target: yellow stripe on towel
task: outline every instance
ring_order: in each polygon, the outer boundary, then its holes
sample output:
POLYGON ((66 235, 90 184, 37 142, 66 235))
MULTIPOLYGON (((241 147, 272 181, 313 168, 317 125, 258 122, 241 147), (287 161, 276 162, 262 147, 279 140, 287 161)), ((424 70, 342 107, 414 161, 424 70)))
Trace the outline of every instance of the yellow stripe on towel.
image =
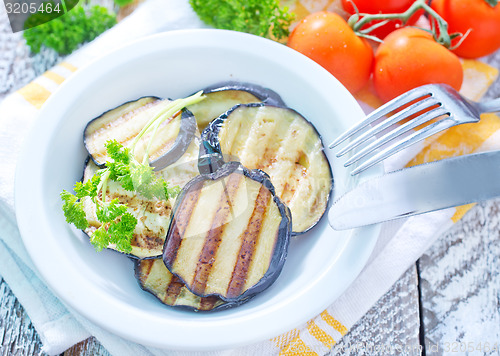
POLYGON ((63 83, 66 78, 54 72, 49 70, 43 74, 44 77, 51 80, 57 84, 59 85, 63 83))
POLYGON ((310 334, 316 338, 319 341, 326 347, 330 349, 335 345, 336 341, 328 334, 318 326, 315 322, 311 320, 312 321, 308 322, 307 328, 310 334))
POLYGON ((318 356, 318 354, 309 348, 300 337, 300 336, 295 337, 290 343, 283 348, 279 354, 281 356, 318 356))
POLYGON ((42 108, 41 107, 49 97, 51 94, 51 92, 36 82, 32 82, 24 87, 17 91, 26 101, 38 109, 42 108))
POLYGON ((325 311, 320 314, 320 315, 325 321, 328 324, 342 335, 342 336, 346 334, 348 330, 345 326, 333 317, 325 310, 325 311))
POLYGON ((78 71, 77 70, 78 68, 71 64, 67 62, 62 62, 58 64, 60 65, 58 66, 61 66, 71 71, 72 72, 78 71))
POLYGON ((461 90, 461 94, 472 100, 479 100, 484 95, 491 85, 496 79, 499 73, 498 69, 477 60, 462 60, 462 66, 464 73, 464 79, 461 90))
POLYGON ((276 345, 279 349, 282 349, 298 336, 300 332, 299 330, 295 328, 289 331, 272 339, 272 341, 274 341, 276 345))

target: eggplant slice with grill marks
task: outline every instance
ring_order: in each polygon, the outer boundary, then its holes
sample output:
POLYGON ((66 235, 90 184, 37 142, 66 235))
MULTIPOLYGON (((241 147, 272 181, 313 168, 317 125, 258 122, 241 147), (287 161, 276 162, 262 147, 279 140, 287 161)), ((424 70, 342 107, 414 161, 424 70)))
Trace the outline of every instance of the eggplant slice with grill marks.
MULTIPOLYGON (((126 210, 136 217, 138 221, 131 244, 132 250, 129 256, 133 258, 144 259, 142 258, 160 257, 162 254, 165 237, 171 219, 172 207, 175 202, 175 197, 166 201, 157 199, 148 199, 140 197, 136 193, 125 190, 119 182, 109 180, 106 199, 118 198, 120 203, 125 203, 130 207, 126 210)), ((198 175, 197 160, 199 149, 199 139, 194 139, 185 153, 175 163, 156 173, 161 176, 172 186, 178 186, 182 188, 185 184, 198 175)), ((102 224, 97 220, 95 204, 89 198, 84 198, 83 202, 89 226, 84 232, 89 236, 102 224)), ((88 159, 84 168, 83 181, 90 179, 99 168, 92 160, 88 159)), ((116 250, 115 246, 111 245, 107 248, 116 250)))
POLYGON ((277 93, 269 89, 252 83, 238 82, 231 81, 219 83, 203 89, 203 92, 206 98, 201 102, 187 107, 194 115, 201 131, 214 119, 234 106, 240 104, 264 102, 272 105, 285 107, 286 105, 277 93))
POLYGON ((189 182, 178 197, 175 205, 173 218, 170 224, 164 248, 163 259, 167 268, 184 282, 190 291, 201 297, 216 296, 228 302, 240 302, 263 290, 275 281, 282 269, 287 253, 291 231, 291 219, 289 210, 274 193, 274 189, 266 174, 258 170, 250 171, 237 162, 229 162, 213 173, 200 175, 189 182))
MULTIPOLYGON (((145 97, 134 101, 128 102, 108 111, 89 122, 84 132, 84 144, 95 163, 102 168, 108 158, 105 145, 108 140, 114 139, 125 146, 135 138, 150 119, 156 115, 169 104, 170 100, 164 100, 154 97, 145 97)), ((157 169, 161 169, 178 160, 184 153, 192 141, 197 128, 196 120, 191 112, 183 109, 182 114, 178 113, 165 121, 159 128, 154 140, 150 154, 150 164, 157 169)), ((142 160, 146 148, 151 138, 151 133, 147 133, 141 138, 136 147, 135 153, 138 161, 142 160)))
POLYGON ((291 210, 293 225, 293 231, 295 235, 303 233, 314 227, 326 211, 333 185, 333 178, 329 162, 325 154, 321 138, 315 127, 300 114, 291 109, 262 104, 238 105, 212 122, 203 132, 201 150, 220 152, 226 156, 238 158, 242 165, 250 169, 260 169, 268 174, 278 196, 291 210))
MULTIPOLYGON (((164 239, 171 217, 173 200, 164 201, 156 199, 149 200, 136 195, 135 192, 131 192, 124 189, 119 182, 109 180, 106 198, 107 201, 117 198, 120 203, 124 203, 128 205, 127 211, 137 218, 137 225, 135 229, 131 243, 132 249, 129 256, 135 258, 144 258, 161 256, 164 239)), ((97 219, 95 203, 90 198, 86 197, 82 199, 89 227, 83 231, 90 237, 94 231, 100 227, 102 223, 97 219)), ((90 158, 85 166, 83 181, 90 179, 99 168, 90 158)), ((109 249, 117 250, 114 245, 109 245, 109 249)))
POLYGON ((152 294, 156 297, 163 303, 170 306, 181 307, 203 311, 208 311, 216 309, 226 308, 228 304, 216 296, 200 297, 190 292, 182 281, 171 273, 165 266, 161 258, 153 259, 139 260, 135 262, 135 275, 138 282, 142 289, 152 294))

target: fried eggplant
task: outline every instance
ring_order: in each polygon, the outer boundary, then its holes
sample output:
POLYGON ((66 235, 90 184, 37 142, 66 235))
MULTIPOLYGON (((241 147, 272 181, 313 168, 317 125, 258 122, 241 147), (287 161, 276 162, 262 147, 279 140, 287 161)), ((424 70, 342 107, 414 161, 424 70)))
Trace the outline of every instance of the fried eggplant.
MULTIPOLYGON (((109 158, 106 151, 105 144, 108 140, 115 140, 126 146, 136 137, 150 119, 161 112, 161 110, 168 106, 170 101, 152 97, 145 97, 134 101, 128 102, 108 111, 89 122, 84 131, 84 143, 87 150, 96 164, 102 167, 109 158)), ((185 152, 192 141, 197 128, 196 121, 192 113, 183 109, 182 113, 178 113, 168 119, 160 126, 152 144, 149 158, 151 166, 161 169, 178 160, 185 152)), ((146 147, 151 139, 151 133, 146 133, 139 141, 136 147, 135 154, 138 160, 142 160, 146 147)))
POLYGON ((242 104, 263 102, 278 106, 285 106, 285 104, 279 95, 275 92, 269 89, 252 83, 232 82, 222 82, 208 87, 203 90, 206 99, 199 103, 189 106, 189 110, 193 113, 196 119, 199 129, 203 130, 211 121, 237 104, 242 104))
MULTIPOLYGON (((176 198, 171 198, 166 201, 155 199, 145 199, 133 192, 125 190, 119 183, 109 180, 108 185, 106 199, 111 200, 118 197, 119 202, 128 204, 128 211, 136 217, 138 221, 131 244, 132 250, 129 257, 142 259, 161 256, 166 233, 171 219, 172 207, 176 198)), ((194 139, 181 158, 156 174, 161 176, 172 186, 178 186, 182 188, 185 184, 198 175, 197 160, 199 148, 198 139, 194 139)), ((97 218, 95 205, 90 198, 84 198, 83 201, 87 219, 90 225, 85 231, 89 236, 102 225, 97 218)), ((90 179, 99 168, 92 160, 88 159, 84 170, 83 181, 90 179)), ((116 249, 115 246, 109 245, 109 249, 116 249)))
POLYGON ((200 297, 190 292, 182 281, 171 273, 165 266, 161 258, 153 259, 139 260, 135 262, 135 276, 142 289, 152 294, 156 297, 163 303, 170 306, 183 307, 196 310, 204 311, 208 311, 220 308, 227 303, 215 296, 204 297, 200 297))
POLYGON ((320 135, 312 124, 297 112, 291 109, 262 104, 238 105, 212 122, 203 132, 201 149, 208 149, 230 157, 237 157, 241 164, 250 169, 260 169, 267 173, 276 190, 276 194, 291 209, 294 234, 304 233, 316 225, 326 210, 333 186, 333 178, 331 168, 325 153, 320 135))
POLYGON ((264 172, 257 170, 248 170, 237 162, 229 162, 213 173, 199 175, 187 184, 177 199, 172 220, 168 230, 163 253, 163 259, 167 268, 184 282, 190 291, 201 297, 216 296, 228 302, 237 302, 254 295, 265 289, 276 280, 283 266, 287 253, 291 232, 291 218, 289 209, 275 194, 273 186, 264 172))

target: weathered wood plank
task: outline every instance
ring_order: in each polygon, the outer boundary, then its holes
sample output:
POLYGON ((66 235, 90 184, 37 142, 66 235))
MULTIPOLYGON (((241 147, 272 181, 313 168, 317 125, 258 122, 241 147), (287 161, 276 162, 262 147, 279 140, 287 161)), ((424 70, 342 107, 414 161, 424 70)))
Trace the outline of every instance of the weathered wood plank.
POLYGON ((464 349, 474 350, 474 355, 500 355, 500 200, 496 199, 476 206, 435 244, 420 260, 423 318, 427 354, 442 355, 465 354, 464 349), (496 342, 496 351, 491 350, 496 342))
POLYGON ((0 355, 5 356, 16 356, 35 355, 40 356, 45 355, 41 349, 42 345, 34 328, 19 302, 17 300, 4 280, 0 278, 0 355))
POLYGON ((340 342, 333 347, 331 355, 361 356, 370 355, 400 355, 415 356, 421 354, 419 336, 419 328, 420 324, 416 267, 412 266, 351 330, 340 342))
MULTIPOLYGON (((474 347, 474 355, 500 355, 500 199, 479 204, 467 213, 465 217, 441 237, 420 259, 423 323, 427 354, 438 355, 464 354, 464 347, 474 347), (491 350, 495 343, 499 343, 496 351, 491 350), (489 343, 489 350, 485 343, 489 343)), ((500 79, 497 80, 486 93, 484 100, 500 97, 500 79)), ((500 69, 500 51, 482 60, 500 69)))
POLYGON ((109 352, 94 338, 90 338, 72 347, 63 353, 63 356, 110 356, 109 352))

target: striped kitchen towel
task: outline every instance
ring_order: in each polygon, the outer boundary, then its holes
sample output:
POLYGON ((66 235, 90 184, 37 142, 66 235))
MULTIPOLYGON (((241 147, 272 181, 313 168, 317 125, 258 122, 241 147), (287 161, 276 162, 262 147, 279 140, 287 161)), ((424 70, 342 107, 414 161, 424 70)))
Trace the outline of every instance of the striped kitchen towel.
MULTIPOLYGON (((115 355, 190 355, 190 353, 153 349, 127 341, 102 329, 70 310, 50 292, 39 278, 23 246, 14 220, 13 191, 16 159, 26 133, 42 105, 61 84, 89 60, 131 40, 149 34, 172 29, 204 27, 185 0, 148 0, 130 16, 92 43, 86 46, 23 88, 12 94, 0 103, 0 158, 3 164, 0 176, 0 274, 7 282, 28 313, 42 340, 44 351, 50 354, 57 354, 93 334, 109 352, 115 355)), ((302 325, 290 325, 290 331, 274 338, 233 350, 205 353, 216 355, 323 355, 327 353, 425 251, 439 236, 463 216, 471 205, 417 216, 404 220, 384 224, 376 246, 365 267, 348 289, 324 311, 302 325)), ((389 164, 390 168, 399 168, 452 156, 499 148, 500 120, 496 115, 483 115, 481 123, 457 126, 419 145, 417 154, 395 157, 389 164)), ((463 64, 466 79, 462 89, 463 94, 478 101, 496 79, 499 70, 478 61, 466 60, 463 64)), ((290 5, 300 18, 313 11, 338 9, 338 1, 299 0, 290 5)), ((377 98, 367 89, 357 96, 367 110, 379 105, 377 98)))

